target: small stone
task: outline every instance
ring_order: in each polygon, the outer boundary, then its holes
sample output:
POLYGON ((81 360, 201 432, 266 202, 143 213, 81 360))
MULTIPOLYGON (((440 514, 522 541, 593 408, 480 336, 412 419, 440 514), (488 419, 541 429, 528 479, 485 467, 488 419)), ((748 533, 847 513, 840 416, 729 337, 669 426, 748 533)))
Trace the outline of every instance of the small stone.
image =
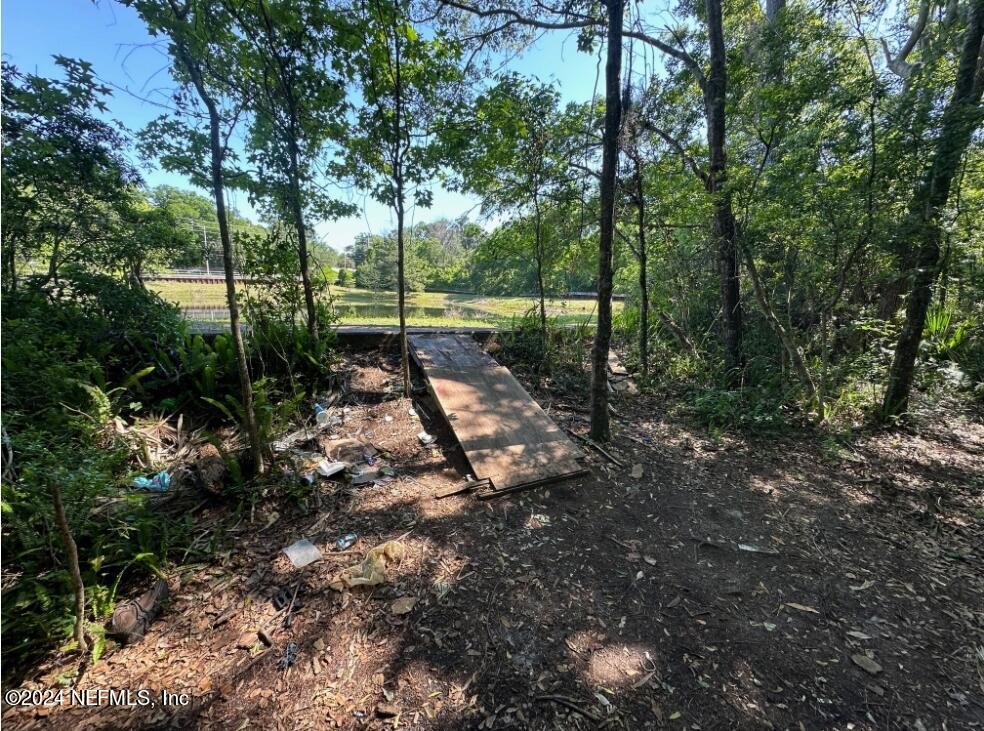
POLYGON ((872 675, 876 675, 882 672, 882 667, 876 662, 874 660, 863 654, 855 654, 851 656, 852 661, 866 672, 872 675))
POLYGON ((325 649, 325 643, 324 639, 319 637, 313 642, 313 646, 315 650, 322 651, 325 649))

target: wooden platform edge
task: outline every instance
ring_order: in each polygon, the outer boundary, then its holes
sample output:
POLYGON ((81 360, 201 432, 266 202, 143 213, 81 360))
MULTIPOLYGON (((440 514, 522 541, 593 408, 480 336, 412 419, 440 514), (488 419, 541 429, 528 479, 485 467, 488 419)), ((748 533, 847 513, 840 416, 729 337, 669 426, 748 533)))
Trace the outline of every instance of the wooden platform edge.
POLYGON ((541 487, 558 482, 589 474, 590 470, 583 468, 566 474, 551 476, 551 477, 520 484, 498 490, 494 489, 479 493, 475 496, 480 500, 489 500, 500 497, 505 495, 517 493, 541 487))

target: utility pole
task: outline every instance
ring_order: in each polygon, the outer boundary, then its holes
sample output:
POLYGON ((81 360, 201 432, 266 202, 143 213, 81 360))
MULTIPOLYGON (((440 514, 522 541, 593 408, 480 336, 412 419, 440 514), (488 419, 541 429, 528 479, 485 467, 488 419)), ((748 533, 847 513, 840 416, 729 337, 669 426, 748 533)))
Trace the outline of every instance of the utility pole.
POLYGON ((203 224, 202 228, 203 236, 203 257, 207 276, 210 276, 209 251, 208 250, 207 232, 205 227, 203 224))

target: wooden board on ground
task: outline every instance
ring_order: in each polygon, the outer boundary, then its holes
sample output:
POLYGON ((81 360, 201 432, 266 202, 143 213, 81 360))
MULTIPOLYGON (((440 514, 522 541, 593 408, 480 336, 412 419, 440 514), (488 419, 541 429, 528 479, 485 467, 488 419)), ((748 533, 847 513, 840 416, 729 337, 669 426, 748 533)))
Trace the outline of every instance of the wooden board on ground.
POLYGON ((583 473, 584 469, 579 460, 583 455, 522 387, 512 374, 481 349, 474 339, 466 335, 428 335, 411 335, 409 341, 414 358, 425 374, 435 400, 463 449, 476 477, 490 479, 495 491, 504 490, 530 483, 538 484, 583 473))

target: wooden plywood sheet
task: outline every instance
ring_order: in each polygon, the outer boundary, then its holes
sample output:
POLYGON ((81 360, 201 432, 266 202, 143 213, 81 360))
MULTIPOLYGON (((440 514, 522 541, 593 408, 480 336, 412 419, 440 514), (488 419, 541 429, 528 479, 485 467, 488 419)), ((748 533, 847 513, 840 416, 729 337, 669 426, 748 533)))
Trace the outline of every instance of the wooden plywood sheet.
POLYGON ((583 471, 577 460, 583 455, 530 396, 512 374, 483 351, 472 338, 461 335, 411 336, 410 343, 415 360, 422 368, 437 403, 463 448, 477 478, 490 478, 497 490, 526 483, 554 479, 583 471))

